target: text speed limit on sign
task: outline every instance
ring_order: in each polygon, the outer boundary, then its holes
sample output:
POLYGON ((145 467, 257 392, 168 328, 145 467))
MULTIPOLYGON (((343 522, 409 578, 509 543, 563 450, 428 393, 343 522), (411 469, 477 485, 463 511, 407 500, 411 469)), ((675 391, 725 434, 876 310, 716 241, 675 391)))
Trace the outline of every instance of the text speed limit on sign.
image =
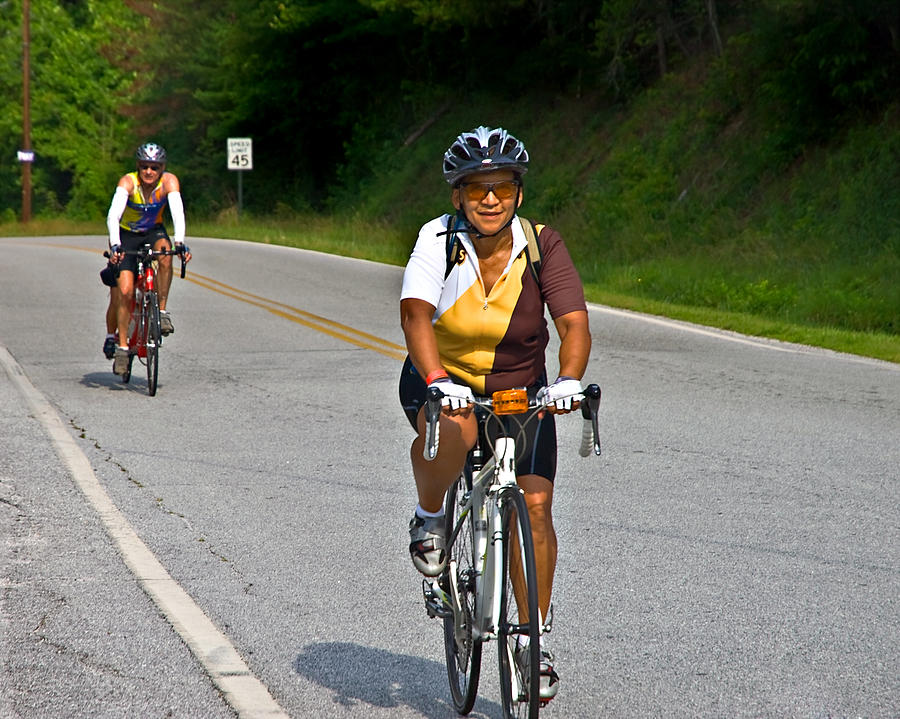
POLYGON ((253 170, 252 153, 252 138, 227 138, 227 166, 229 170, 253 170))

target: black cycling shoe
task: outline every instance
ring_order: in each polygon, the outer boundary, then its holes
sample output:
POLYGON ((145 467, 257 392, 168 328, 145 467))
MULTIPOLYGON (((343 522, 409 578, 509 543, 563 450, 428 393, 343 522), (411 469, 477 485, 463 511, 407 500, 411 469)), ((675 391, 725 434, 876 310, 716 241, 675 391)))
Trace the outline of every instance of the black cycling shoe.
POLYGON ((107 359, 113 359, 117 345, 117 341, 115 336, 107 336, 104 342, 103 347, 103 353, 107 359))

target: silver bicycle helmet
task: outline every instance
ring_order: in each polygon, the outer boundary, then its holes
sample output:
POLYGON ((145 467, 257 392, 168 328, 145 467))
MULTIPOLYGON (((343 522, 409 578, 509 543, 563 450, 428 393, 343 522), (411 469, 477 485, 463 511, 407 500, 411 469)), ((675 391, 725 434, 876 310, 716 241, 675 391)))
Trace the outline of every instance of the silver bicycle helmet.
POLYGON ((137 161, 150 162, 156 162, 162 164, 166 163, 167 156, 164 148, 155 143, 149 142, 140 146, 137 150, 135 154, 137 161))
POLYGON ((491 128, 480 126, 471 131, 460 134, 444 154, 443 163, 443 176, 449 184, 456 185, 461 178, 470 174, 500 169, 510 169, 521 175, 527 172, 529 157, 523 143, 502 128, 491 128))

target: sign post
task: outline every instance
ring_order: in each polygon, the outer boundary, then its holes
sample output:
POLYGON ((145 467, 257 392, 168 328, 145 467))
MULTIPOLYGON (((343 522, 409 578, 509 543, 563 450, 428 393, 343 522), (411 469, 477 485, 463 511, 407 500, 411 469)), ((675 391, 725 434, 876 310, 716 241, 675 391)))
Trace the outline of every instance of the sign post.
POLYGON ((242 209, 242 198, 243 194, 242 185, 242 176, 244 171, 253 169, 252 154, 252 138, 227 138, 227 166, 229 170, 237 171, 238 201, 238 205, 237 214, 239 219, 242 209))

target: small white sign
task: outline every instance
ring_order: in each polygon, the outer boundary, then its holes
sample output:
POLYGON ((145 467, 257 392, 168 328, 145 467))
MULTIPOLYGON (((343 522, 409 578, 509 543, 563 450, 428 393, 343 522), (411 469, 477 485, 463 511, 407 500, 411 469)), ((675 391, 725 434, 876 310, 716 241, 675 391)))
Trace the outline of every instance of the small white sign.
POLYGON ((33 151, 27 151, 19 150, 17 153, 18 161, 25 163, 30 163, 34 161, 35 155, 33 151))
POLYGON ((227 166, 229 170, 253 170, 252 153, 252 138, 227 138, 227 166))

